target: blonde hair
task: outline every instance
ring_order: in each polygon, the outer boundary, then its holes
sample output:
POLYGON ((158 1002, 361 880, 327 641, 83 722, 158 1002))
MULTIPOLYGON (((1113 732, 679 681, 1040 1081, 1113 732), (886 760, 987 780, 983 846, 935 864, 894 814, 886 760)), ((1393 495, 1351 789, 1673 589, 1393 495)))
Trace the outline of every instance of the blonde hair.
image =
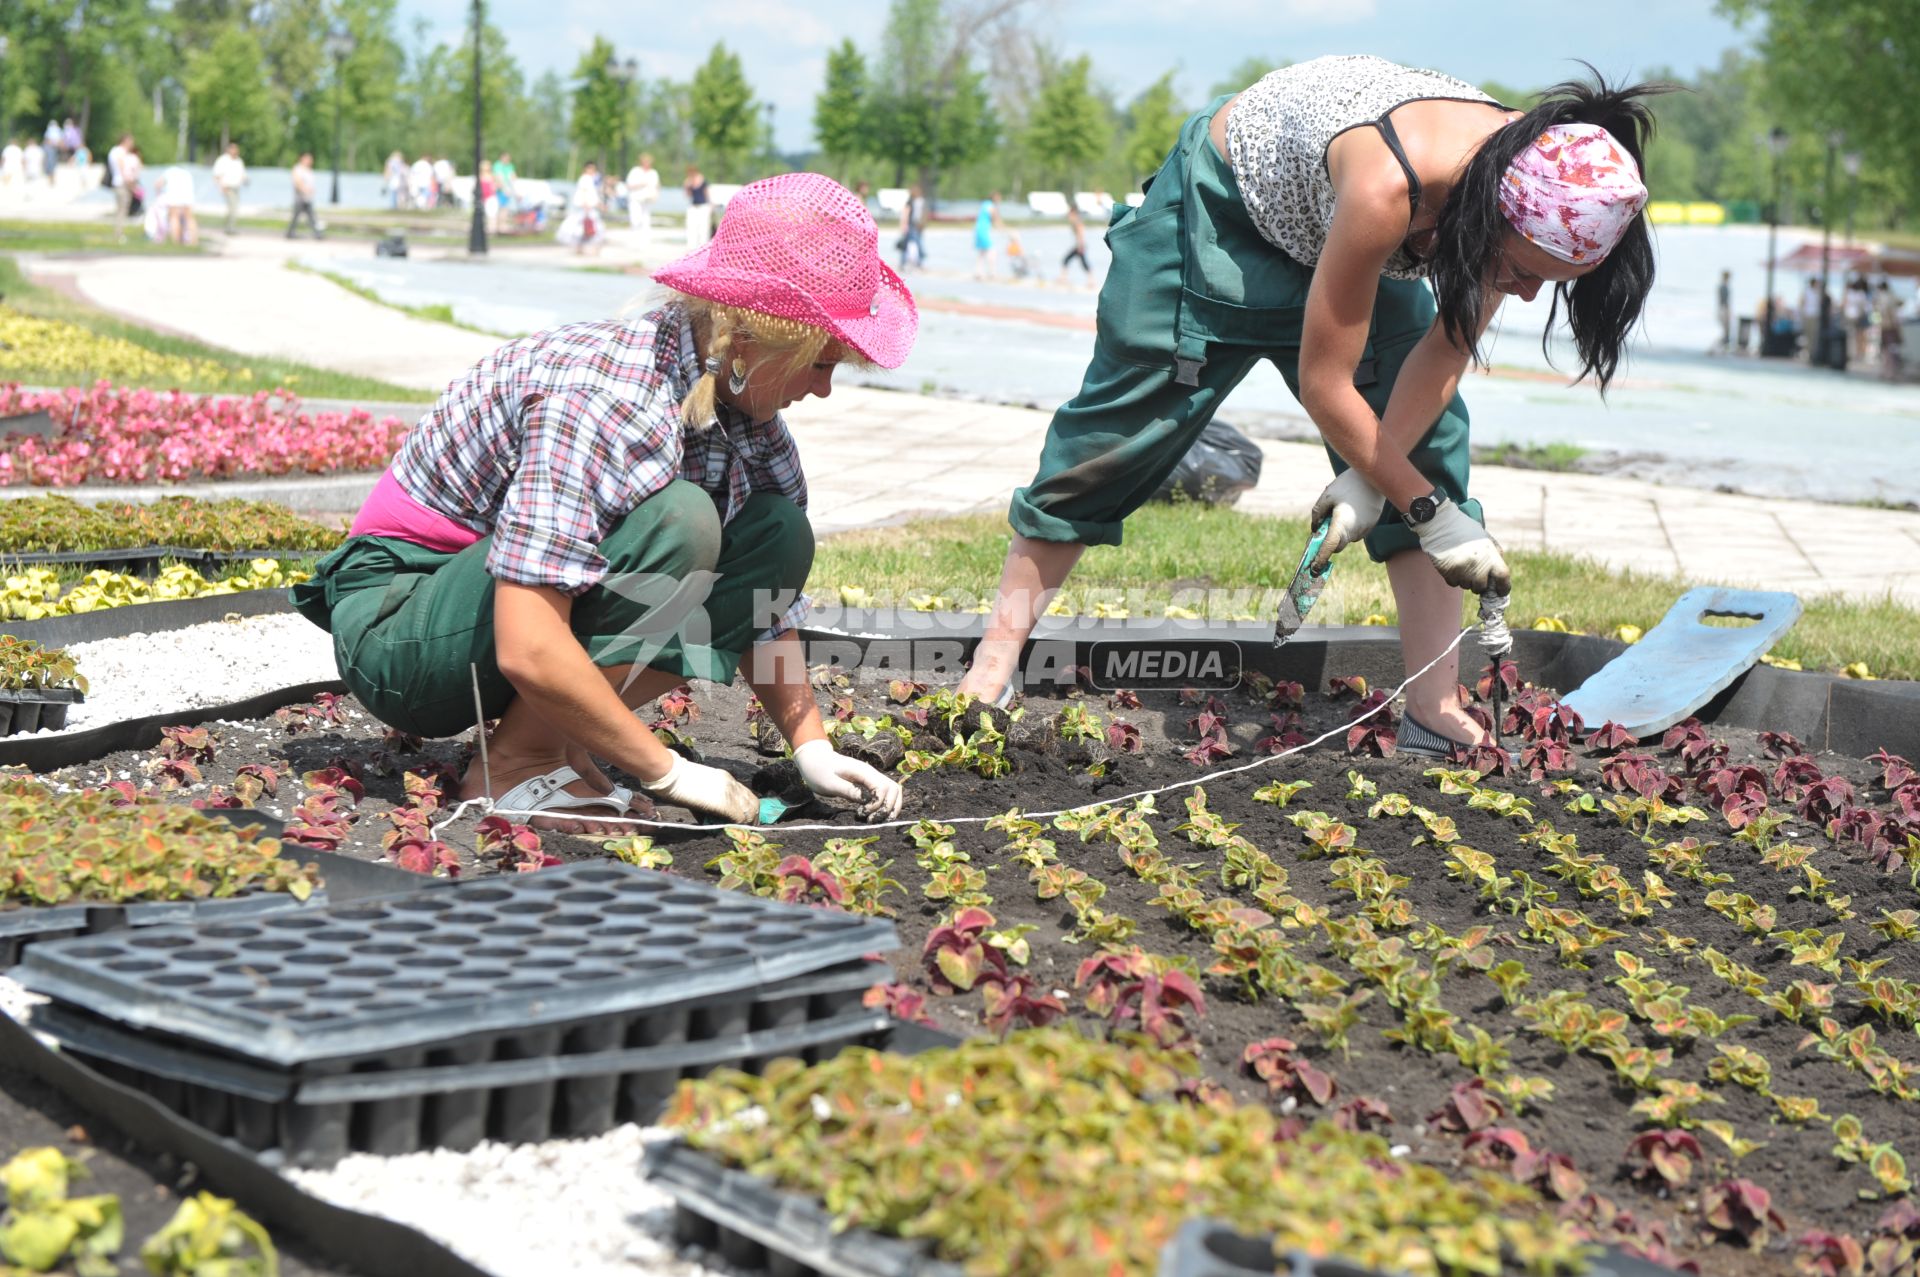
POLYGON ((772 316, 694 296, 665 291, 664 299, 684 308, 699 335, 704 337, 707 366, 721 370, 717 373, 703 370, 680 405, 683 428, 703 429, 715 419, 718 376, 730 375, 736 341, 751 341, 762 357, 752 372, 769 371, 786 378, 806 366, 824 360, 851 362, 865 368, 871 362, 822 328, 796 320, 772 316))

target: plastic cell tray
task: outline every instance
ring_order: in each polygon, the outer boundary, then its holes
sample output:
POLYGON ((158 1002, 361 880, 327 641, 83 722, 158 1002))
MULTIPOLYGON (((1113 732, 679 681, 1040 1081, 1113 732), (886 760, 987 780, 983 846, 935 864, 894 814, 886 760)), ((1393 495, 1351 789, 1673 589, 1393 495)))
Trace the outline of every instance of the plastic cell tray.
POLYGON ((898 946, 888 922, 759 899, 617 863, 595 861, 277 916, 66 939, 31 946, 16 976, 30 989, 139 1029, 162 1030, 254 1060, 285 1066, 421 1047, 492 1030, 530 1030, 748 990, 898 946))
POLYGON ((84 700, 84 694, 77 689, 0 691, 0 736, 40 731, 64 730, 71 705, 84 700))
POLYGON ((118 905, 86 904, 24 905, 0 911, 0 970, 20 962, 27 945, 76 936, 83 936, 173 924, 223 922, 257 918, 285 910, 317 907, 327 902, 326 892, 321 889, 304 903, 283 892, 260 892, 225 898, 188 901, 157 901, 118 905))
POLYGON ((275 1070, 151 1033, 136 1033, 56 1003, 36 1008, 32 1026, 105 1073, 142 1090, 210 1131, 286 1163, 323 1166, 354 1150, 392 1156, 425 1148, 468 1149, 485 1137, 514 1143, 597 1134, 622 1121, 651 1122, 682 1079, 723 1066, 757 1068, 780 1056, 820 1059, 855 1041, 875 1041, 892 1023, 884 1013, 863 1009, 863 993, 887 976, 885 963, 857 961, 753 991, 532 1031, 474 1035, 441 1044, 297 1070, 275 1070))
MULTIPOLYGON (((1272 1238, 1247 1236, 1220 1221, 1203 1219, 1187 1221, 1163 1250, 1158 1277, 1392 1277, 1376 1270, 1337 1259, 1317 1258, 1298 1252, 1275 1253, 1272 1238)), ((1643 1261, 1609 1246, 1584 1269, 1584 1277, 1677 1277, 1670 1269, 1643 1261)))

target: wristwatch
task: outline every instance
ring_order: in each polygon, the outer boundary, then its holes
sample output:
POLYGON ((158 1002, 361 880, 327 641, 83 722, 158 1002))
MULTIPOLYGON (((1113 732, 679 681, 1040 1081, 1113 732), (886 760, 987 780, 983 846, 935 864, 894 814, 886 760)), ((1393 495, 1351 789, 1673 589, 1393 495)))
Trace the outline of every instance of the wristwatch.
POLYGON ((1410 504, 1404 515, 1405 521, 1409 524, 1417 527, 1430 522, 1443 504, 1447 501, 1447 497, 1436 489, 1428 494, 1415 498, 1410 504))

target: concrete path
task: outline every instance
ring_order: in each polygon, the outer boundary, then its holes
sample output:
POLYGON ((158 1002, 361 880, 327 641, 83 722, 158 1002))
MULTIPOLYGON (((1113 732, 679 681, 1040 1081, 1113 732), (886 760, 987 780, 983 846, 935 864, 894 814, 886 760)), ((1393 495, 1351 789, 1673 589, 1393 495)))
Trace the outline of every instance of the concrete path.
MULTIPOLYGON (((1611 567, 1675 576, 1689 582, 1736 584, 1894 599, 1920 608, 1920 514, 1796 500, 1751 497, 1623 479, 1482 466, 1472 483, 1497 537, 1506 545, 1584 555, 1611 567)), ((279 355, 435 391, 500 343, 498 339, 410 316, 358 297, 321 278, 284 269, 292 245, 276 237, 240 237, 218 257, 196 260, 133 257, 34 263, 36 276, 65 275, 78 293, 108 309, 242 352, 279 355)), ((807 401, 788 413, 808 463, 815 527, 823 534, 931 515, 1004 510, 1012 490, 1030 480, 1049 417, 1043 411, 844 386, 825 402, 807 401)), ((1309 444, 1265 441, 1263 482, 1240 503, 1251 512, 1302 518, 1330 473, 1321 449, 1309 444)), ((298 251, 365 255, 366 245, 302 242, 298 251)), ((351 480, 333 479, 343 510, 357 505, 351 480)))

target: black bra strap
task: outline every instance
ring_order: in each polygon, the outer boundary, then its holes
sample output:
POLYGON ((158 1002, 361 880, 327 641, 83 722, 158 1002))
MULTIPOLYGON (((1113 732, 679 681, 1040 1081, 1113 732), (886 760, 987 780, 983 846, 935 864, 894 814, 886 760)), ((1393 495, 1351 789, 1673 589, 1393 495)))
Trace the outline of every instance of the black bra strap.
POLYGON ((1409 161, 1388 112, 1374 121, 1383 139, 1403 169, 1408 182, 1411 212, 1418 214, 1422 190, 1420 179, 1409 161))

